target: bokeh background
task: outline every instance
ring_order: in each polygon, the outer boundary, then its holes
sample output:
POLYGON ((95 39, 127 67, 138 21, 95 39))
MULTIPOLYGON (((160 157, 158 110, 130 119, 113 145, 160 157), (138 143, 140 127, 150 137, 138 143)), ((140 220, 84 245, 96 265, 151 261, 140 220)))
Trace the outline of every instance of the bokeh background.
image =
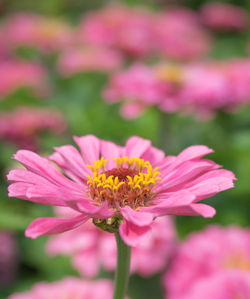
MULTIPOLYGON (((236 224, 243 227, 250 226, 249 189, 250 159, 250 70, 249 1, 225 1, 219 3, 234 4, 240 9, 240 16, 228 15, 217 23, 205 18, 205 5, 211 1, 195 0, 165 0, 123 1, 110 4, 106 1, 56 0, 33 1, 29 0, 1 0, 0 5, 0 173, 1 177, 0 200, 0 234, 9 236, 8 240, 0 237, 0 298, 5 298, 12 293, 26 290, 39 281, 54 281, 69 275, 80 277, 71 265, 69 256, 48 257, 45 251, 46 237, 33 240, 24 238, 24 230, 33 219, 54 214, 49 207, 31 203, 8 197, 6 175, 9 170, 17 166, 12 157, 18 148, 32 149, 43 155, 52 154, 54 145, 73 144, 72 137, 90 134, 122 144, 132 135, 137 135, 151 140, 154 145, 164 150, 167 155, 175 155, 189 145, 204 144, 214 149, 215 153, 209 157, 225 168, 233 171, 238 180, 234 189, 219 194, 207 201, 218 210, 214 219, 178 216, 175 220, 179 239, 183 238, 193 231, 199 230, 211 223, 226 225, 236 224), (121 25, 123 33, 104 32, 103 41, 95 42, 94 33, 102 35, 97 27, 87 35, 84 27, 90 11, 102 11, 108 6, 115 11, 122 2, 124 10, 134 11, 134 15, 126 13, 127 22, 121 25), (179 94, 186 69, 197 66, 209 72, 189 86, 193 89, 187 102, 179 94), (155 100, 147 100, 147 95, 154 92, 145 87, 160 78, 162 84, 170 84, 171 93, 155 100), (141 78, 140 72, 119 78, 121 82, 115 83, 114 76, 127 70, 134 65, 143 65, 151 71, 148 78, 141 78), (148 23, 140 15, 136 21, 136 14, 162 20, 162 25, 158 24, 159 38, 166 39, 167 46, 154 40, 156 33, 149 33, 153 23, 148 23), (167 97, 178 106, 162 108, 167 97), (192 28, 190 34, 182 29, 181 21, 192 28), (167 13, 175 10, 169 23, 163 21, 168 18, 167 13), (112 96, 108 95, 107 88, 114 88, 112 96), (113 42, 113 34, 122 34, 113 42), (220 80, 227 80, 230 75, 230 81, 223 85, 220 80), (231 75, 231 68, 236 67, 235 73, 231 75), (161 77, 156 66, 163 72, 161 77), (194 50, 189 50, 190 45, 194 46, 194 50)), ((162 298, 161 273, 145 279, 137 275, 132 275, 129 292, 132 299, 162 298)), ((113 274, 102 271, 98 276, 112 278, 113 274)), ((107 15, 107 24, 112 27, 112 22, 119 22, 107 15)))

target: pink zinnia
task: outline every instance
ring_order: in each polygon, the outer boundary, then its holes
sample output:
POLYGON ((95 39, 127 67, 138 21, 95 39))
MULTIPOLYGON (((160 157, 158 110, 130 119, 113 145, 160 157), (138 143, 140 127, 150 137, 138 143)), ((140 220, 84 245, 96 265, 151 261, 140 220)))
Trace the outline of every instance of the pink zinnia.
POLYGON ((47 94, 49 89, 48 86, 47 75, 45 70, 42 65, 34 62, 23 61, 17 60, 9 60, 5 61, 0 61, 0 99, 7 96, 12 93, 21 88, 26 88, 31 89, 33 93, 37 96, 43 96, 47 94))
POLYGON ((46 109, 26 107, 21 107, 12 112, 6 112, 0 114, 0 139, 5 140, 14 144, 19 148, 32 149, 36 149, 39 143, 39 133, 46 131, 52 132, 56 134, 60 134, 65 131, 67 126, 62 114, 58 111, 50 109, 46 109))
POLYGON ((22 46, 28 46, 36 48, 46 53, 64 48, 72 45, 73 41, 73 29, 66 23, 61 20, 54 18, 46 18, 41 15, 32 14, 24 13, 19 13, 9 17, 3 27, 5 33, 8 38, 8 44, 14 48, 22 46))
POLYGON ((208 26, 214 29, 225 31, 235 30, 240 31, 248 28, 248 12, 242 7, 226 3, 212 2, 214 3, 207 3, 202 7, 201 12, 201 18, 204 23, 208 26))
POLYGON ((121 115, 125 118, 129 119, 134 118, 140 115, 148 107, 154 105, 158 103, 165 98, 166 94, 166 88, 165 83, 160 81, 157 77, 153 70, 145 65, 141 64, 136 64, 125 70, 116 73, 112 76, 109 84, 104 91, 104 98, 108 103, 112 103, 124 100, 124 103, 121 108, 121 115))
POLYGON ((164 277, 164 284, 169 297, 168 298, 178 299, 187 294, 188 294, 192 285, 196 285, 201 280, 207 279, 212 276, 221 271, 227 271, 231 269, 246 271, 249 273, 250 269, 250 230, 237 227, 229 227, 225 228, 217 226, 211 226, 200 232, 192 233, 183 243, 179 248, 169 270, 164 277))
POLYGON ((210 36, 206 31, 199 23, 196 14, 188 10, 182 9, 172 9, 156 16, 155 21, 153 25, 154 30, 154 34, 153 36, 155 44, 155 50, 161 55, 175 59, 180 59, 184 60, 193 59, 202 56, 206 54, 210 51, 211 45, 211 40, 210 36))
POLYGON ((177 156, 169 156, 165 158, 164 152, 152 146, 150 141, 137 137, 130 137, 123 148, 111 142, 102 140, 92 135, 74 138, 80 149, 81 155, 73 145, 67 145, 55 148, 56 152, 49 158, 43 158, 30 151, 20 150, 13 157, 27 169, 20 169, 12 170, 8 175, 8 179, 14 183, 9 186, 9 196, 47 205, 66 206, 78 211, 81 215, 68 219, 50 218, 40 218, 31 223, 26 232, 27 237, 35 238, 42 235, 52 235, 76 228, 91 218, 97 226, 112 232, 119 232, 124 242, 131 246, 135 246, 150 233, 154 218, 166 215, 200 215, 204 217, 212 217, 216 211, 210 206, 198 202, 219 192, 233 187, 234 174, 228 170, 220 169, 219 165, 210 160, 201 160, 203 156, 212 152, 208 147, 200 145, 190 147, 186 149, 177 156), (62 170, 65 174, 61 173, 50 161, 54 161, 62 170))
POLYGON ((106 48, 88 47, 84 47, 80 48, 71 48, 64 51, 60 56, 57 64, 57 68, 60 74, 67 77, 77 73, 92 71, 97 72, 108 72, 116 69, 121 66, 123 62, 123 58, 120 52, 115 50, 106 48))
MULTIPOLYGON (((63 255, 72 255, 72 264, 83 276, 92 277, 98 275, 101 266, 108 271, 114 271, 116 268, 116 244, 114 235, 99 229, 89 221, 77 229, 50 238, 47 244, 47 250, 50 255, 62 254, 63 255)), ((136 247, 132 248, 131 272, 144 276, 150 276, 164 269, 168 263, 176 244, 176 236, 173 222, 170 217, 162 217, 156 219, 152 224, 152 230, 146 242, 141 243, 136 247)), ((57 215, 65 218, 80 215, 76 212, 71 209, 62 207, 56 209, 57 215)))
POLYGON ((81 279, 71 277, 67 277, 60 281, 57 281, 52 283, 42 282, 35 284, 31 290, 23 293, 14 294, 8 297, 8 299, 46 299, 50 298, 57 299, 87 299, 112 299, 113 286, 111 281, 105 279, 94 281, 85 281, 81 279))
POLYGON ((250 272, 246 272, 237 270, 232 270, 230 271, 217 273, 211 277, 202 280, 192 286, 190 292, 186 295, 177 298, 179 299, 212 299, 210 298, 217 299, 246 299, 250 298, 250 272))

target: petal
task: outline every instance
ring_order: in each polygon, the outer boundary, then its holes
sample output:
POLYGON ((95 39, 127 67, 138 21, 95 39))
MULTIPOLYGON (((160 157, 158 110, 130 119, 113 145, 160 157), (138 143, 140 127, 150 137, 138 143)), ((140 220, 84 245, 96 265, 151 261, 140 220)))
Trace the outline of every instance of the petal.
POLYGON ((186 206, 192 204, 195 200, 196 198, 194 194, 185 190, 184 190, 172 193, 161 193, 156 196, 152 202, 153 205, 147 207, 141 208, 142 211, 151 213, 156 217, 167 215, 169 215, 169 211, 175 209, 175 208, 180 207, 186 206))
POLYGON ((34 239, 40 236, 45 235, 51 235, 61 233, 75 228, 86 222, 89 218, 89 216, 83 214, 76 217, 68 219, 53 218, 51 217, 43 218, 39 218, 33 221, 28 227, 25 232, 25 236, 34 239))
POLYGON ((158 164, 158 163, 162 162, 165 156, 165 155, 164 151, 161 150, 151 146, 142 154, 141 158, 145 160, 145 161, 149 161, 151 164, 152 165, 158 164))
POLYGON ((170 194, 172 193, 160 194, 154 199, 154 206, 142 208, 143 211, 152 213, 156 217, 168 215, 179 215, 194 216, 213 217, 215 214, 215 209, 207 205, 203 204, 195 204, 196 196, 187 190, 185 190, 170 194))
POLYGON ((133 210, 130 207, 126 206, 122 208, 121 209, 121 213, 123 217, 123 222, 119 227, 119 231, 121 236, 125 243, 129 245, 130 246, 136 246, 146 238, 151 230, 151 226, 153 219, 153 218, 152 214, 144 212, 140 212, 140 211, 137 212, 133 210))
MULTIPOLYGON (((101 156, 105 159, 117 158, 121 156, 122 150, 122 148, 114 143, 109 141, 101 140, 101 156)), ((109 169, 116 167, 116 165, 115 161, 111 160, 109 160, 106 165, 106 168, 109 169)))
POLYGON ((74 146, 68 145, 64 145, 66 146, 56 147, 55 149, 61 156, 64 160, 68 170, 73 173, 80 178, 85 181, 87 181, 86 173, 88 175, 92 174, 90 170, 85 164, 82 157, 74 146))
POLYGON ((212 207, 208 205, 204 204, 191 204, 188 206, 182 206, 169 209, 168 214, 169 215, 176 215, 195 216, 201 216, 205 218, 209 218, 213 217, 216 213, 216 210, 212 207))
POLYGON ((15 159, 22 164, 30 171, 44 178, 50 182, 54 184, 62 185, 66 187, 72 188, 74 186, 78 186, 73 182, 71 181, 61 174, 55 166, 51 164, 49 160, 46 158, 41 157, 35 153, 31 151, 25 150, 19 150, 14 156, 15 159))
POLYGON ((147 238, 151 230, 151 228, 149 225, 145 226, 137 226, 130 222, 125 219, 124 219, 122 224, 119 227, 119 232, 121 236, 121 237, 126 244, 130 246, 136 246, 145 240, 145 238, 147 238))
POLYGON ((115 213, 115 211, 109 209, 107 201, 106 201, 100 206, 96 206, 92 204, 90 200, 86 201, 84 201, 78 202, 76 203, 77 209, 77 210, 86 214, 92 217, 92 218, 105 219, 106 219, 113 216, 115 213))
POLYGON ((85 135, 87 136, 78 137, 74 137, 74 140, 79 147, 84 160, 86 164, 92 164, 94 160, 95 161, 99 160, 100 152, 100 140, 96 137, 93 135, 85 135))
MULTIPOLYGON (((207 172, 217 168, 221 167, 212 161, 208 160, 202 160, 194 161, 196 160, 192 161, 187 161, 182 164, 177 168, 171 171, 163 177, 163 178, 160 182, 156 187, 155 190, 160 191, 167 190, 171 191, 168 189, 175 187, 182 188, 182 184, 184 184, 190 181, 207 172)), ((161 172, 161 169, 158 170, 161 172)))
POLYGON ((126 206, 120 209, 120 210, 123 217, 128 221, 132 223, 137 226, 143 226, 152 224, 153 218, 152 214, 144 212, 136 211, 132 209, 128 206, 126 206))
POLYGON ((148 140, 135 136, 133 136, 127 140, 125 148, 126 152, 126 156, 131 157, 139 157, 139 158, 150 148, 151 144, 152 143, 148 140))

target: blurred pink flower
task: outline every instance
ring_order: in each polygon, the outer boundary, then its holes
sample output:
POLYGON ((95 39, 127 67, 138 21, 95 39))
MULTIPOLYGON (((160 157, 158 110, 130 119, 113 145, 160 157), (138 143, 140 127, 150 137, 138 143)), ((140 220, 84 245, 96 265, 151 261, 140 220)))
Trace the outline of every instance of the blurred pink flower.
POLYGON ((230 270, 232 271, 228 271, 217 273, 210 277, 206 279, 202 279, 197 283, 192 286, 190 292, 186 296, 178 297, 178 299, 212 299, 210 298, 217 299, 246 299, 250 298, 250 272, 247 272, 235 270, 230 270))
POLYGON ((108 103, 112 103, 124 100, 126 106, 121 108, 121 112, 123 117, 128 119, 133 118, 138 116, 148 107, 156 104, 160 102, 165 97, 166 89, 165 83, 161 82, 156 76, 152 69, 145 65, 140 64, 136 64, 125 70, 121 71, 114 74, 111 78, 109 84, 103 92, 104 98, 108 103))
POLYGON ((228 83, 228 91, 229 95, 228 99, 227 108, 229 110, 233 108, 237 107, 243 104, 248 104, 250 101, 250 59, 238 59, 236 60, 230 60, 224 63, 223 70, 227 79, 228 83))
POLYGON ((54 18, 47 18, 40 15, 24 13, 20 13, 13 15, 8 17, 8 18, 3 26, 3 30, 8 38, 8 44, 14 48, 22 46, 30 46, 38 49, 46 53, 57 50, 67 47, 73 43, 73 39, 74 35, 73 29, 66 23, 58 19, 54 18))
POLYGON ((86 299, 84 298, 93 299, 112 299, 113 286, 111 281, 102 279, 94 281, 89 281, 71 277, 67 277, 60 281, 52 282, 53 283, 42 282, 35 284, 31 290, 23 293, 14 294, 8 297, 8 299, 46 299, 50 298, 57 299, 86 299))
POLYGON ((101 48, 95 47, 85 47, 83 48, 71 48, 65 51, 60 55, 57 65, 58 72, 62 75, 67 77, 72 75, 75 73, 86 72, 90 71, 99 72, 107 72, 112 71, 116 69, 121 66, 123 62, 123 58, 120 52, 116 51, 112 49, 100 47, 101 48))
POLYGON ((164 285, 170 299, 178 299, 187 294, 188 294, 192 287, 198 285, 200 281, 209 279, 221 271, 228 271, 231 269, 246 271, 250 275, 250 230, 237 227, 229 227, 225 228, 217 226, 211 226, 200 232, 193 233, 184 241, 177 251, 170 268, 164 278, 164 285))
POLYGON ((191 64, 185 68, 183 76, 184 77, 182 86, 178 95, 183 106, 183 110, 186 112, 191 112, 196 114, 203 119, 209 119, 213 115, 216 110, 222 109, 227 107, 230 95, 229 92, 229 86, 228 81, 223 71, 217 65, 203 64, 191 64))
POLYGON ((188 10, 182 9, 173 9, 160 14, 155 16, 154 29, 154 36, 155 50, 164 56, 166 56, 175 59, 195 59, 206 54, 210 51, 211 44, 211 40, 210 36, 206 31, 199 23, 197 17, 194 12, 188 10))
POLYGON ((85 15, 79 27, 78 34, 79 38, 83 43, 93 45, 114 47, 130 55, 141 56, 147 54, 152 48, 152 20, 151 13, 141 8, 130 8, 122 5, 112 4, 99 11, 89 13, 85 18, 85 15))
POLYGON ((214 216, 215 210, 209 206, 198 202, 222 191, 233 187, 234 173, 223 169, 211 160, 201 160, 203 156, 212 152, 208 147, 200 145, 188 147, 177 156, 169 156, 165 158, 164 152, 152 146, 150 141, 135 136, 128 139, 124 148, 111 142, 102 140, 92 135, 74 138, 81 151, 81 155, 73 145, 67 145, 55 148, 56 152, 50 157, 62 170, 65 174, 61 173, 47 158, 43 158, 30 151, 20 150, 13 157, 27 169, 14 169, 8 175, 8 180, 14 182, 9 187, 9 196, 47 205, 62 206, 67 206, 79 212, 79 216, 65 219, 57 218, 39 218, 32 222, 25 232, 27 237, 36 238, 42 235, 51 235, 74 229, 81 225, 91 218, 98 225, 112 231, 119 231, 124 242, 131 246, 135 246, 147 238, 155 218, 166 215, 182 215, 210 217, 214 216))
POLYGON ((13 143, 17 146, 21 148, 30 149, 36 149, 38 145, 39 141, 38 134, 44 131, 49 131, 58 134, 62 133, 66 128, 66 124, 64 119, 62 115, 57 111, 50 109, 33 108, 21 107, 12 112, 6 112, 0 114, 0 138, 8 141, 13 143))
POLYGON ((46 73, 45 69, 40 64, 33 62, 24 61, 16 60, 9 60, 5 61, 0 61, 0 99, 7 96, 20 88, 27 88, 31 89, 36 96, 45 96, 49 90, 46 73))
MULTIPOLYGON (((73 256, 72 262, 74 266, 83 276, 92 277, 97 276, 101 266, 108 271, 114 271, 116 268, 116 244, 114 235, 99 229, 91 223, 88 222, 75 230, 50 238, 47 244, 47 252, 51 255, 55 255, 60 254, 73 256)), ((159 272, 165 268, 174 249, 176 239, 174 225, 170 217, 162 217, 155 220, 152 226, 152 230, 149 237, 145 242, 141 243, 136 247, 132 248, 131 272, 135 272, 143 276, 150 276, 159 272)), ((56 215, 65 218, 80 215, 72 211, 71 209, 60 207, 56 209, 56 215)))
POLYGON ((12 283, 14 281, 16 274, 18 266, 18 252, 17 245, 16 241, 14 237, 11 233, 0 231, 0 287, 6 287, 12 283))
POLYGON ((227 31, 234 30, 240 31, 246 29, 247 29, 249 16, 247 11, 243 8, 238 6, 227 3, 213 2, 215 3, 207 3, 202 6, 201 11, 201 19, 205 25, 217 30, 227 31))

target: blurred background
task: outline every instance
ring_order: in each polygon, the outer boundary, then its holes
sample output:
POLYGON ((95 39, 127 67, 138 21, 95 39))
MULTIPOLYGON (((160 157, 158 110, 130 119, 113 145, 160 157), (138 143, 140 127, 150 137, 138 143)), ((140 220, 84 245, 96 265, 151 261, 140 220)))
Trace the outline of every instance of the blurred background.
MULTIPOLYGON (((234 172, 238 180, 234 189, 221 193, 207 201, 216 208, 217 214, 212 220, 199 217, 176 217, 175 221, 178 238, 183 239, 191 232, 200 230, 213 222, 225 226, 234 224, 243 227, 250 226, 249 187, 250 161, 250 33, 250 1, 225 1, 215 2, 199 0, 131 0, 110 2, 98 0, 45 0, 41 1, 21 0, 0 0, 0 173, 1 177, 0 200, 0 298, 7 298, 10 294, 30 289, 36 282, 58 280, 70 275, 80 277, 79 272, 71 266, 70 256, 48 256, 45 249, 48 238, 42 237, 36 240, 24 238, 24 230, 31 221, 37 217, 54 215, 51 208, 8 197, 6 175, 10 169, 18 166, 11 156, 20 148, 33 150, 46 157, 53 152, 53 147, 73 143, 72 136, 91 134, 123 145, 128 137, 135 135, 152 140, 153 145, 164 150, 167 155, 175 155, 189 145, 204 144, 214 149, 215 153, 208 156, 217 163, 234 172)), ((163 298, 160 272, 144 278, 137 273, 132 276, 129 291, 131 299, 163 298)), ((101 269, 99 277, 113 278, 113 273, 101 269)))

